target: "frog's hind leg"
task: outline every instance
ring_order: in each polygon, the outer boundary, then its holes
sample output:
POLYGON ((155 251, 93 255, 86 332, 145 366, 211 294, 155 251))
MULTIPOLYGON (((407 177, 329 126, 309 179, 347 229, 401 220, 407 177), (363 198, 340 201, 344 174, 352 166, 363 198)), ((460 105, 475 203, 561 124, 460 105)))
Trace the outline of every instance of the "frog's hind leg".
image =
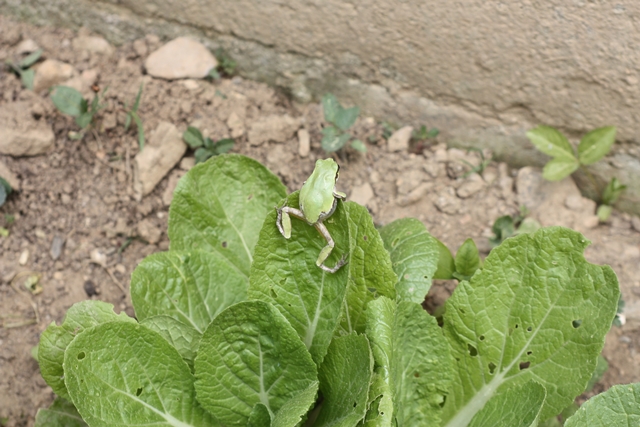
POLYGON ((277 215, 276 225, 281 234, 288 240, 291 236, 291 230, 292 228, 290 216, 293 216, 306 222, 303 212, 297 209, 285 206, 281 208, 276 207, 277 215))
POLYGON ((346 264, 346 254, 337 262, 335 266, 331 268, 324 265, 324 261, 328 258, 332 251, 335 246, 334 240, 332 238, 328 230, 324 224, 320 222, 314 225, 318 232, 324 237, 328 244, 321 250, 317 260, 316 265, 323 270, 330 273, 334 273, 339 270, 342 266, 346 264))

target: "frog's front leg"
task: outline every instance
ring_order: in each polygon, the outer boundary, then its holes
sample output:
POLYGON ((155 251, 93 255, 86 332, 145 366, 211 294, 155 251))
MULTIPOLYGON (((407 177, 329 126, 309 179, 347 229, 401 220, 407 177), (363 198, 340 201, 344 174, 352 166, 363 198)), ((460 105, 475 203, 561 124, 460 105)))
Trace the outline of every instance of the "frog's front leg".
POLYGON ((291 236, 291 232, 292 228, 290 216, 293 216, 306 222, 304 214, 301 210, 286 206, 279 208, 276 207, 277 215, 276 225, 281 234, 288 240, 291 236))
POLYGON ((335 246, 335 244, 327 228, 322 222, 317 222, 314 226, 320 234, 324 237, 328 244, 322 249, 316 262, 316 265, 323 270, 330 273, 334 273, 339 270, 342 266, 346 264, 346 254, 342 256, 335 266, 331 268, 324 265, 324 261, 328 258, 332 251, 335 246))

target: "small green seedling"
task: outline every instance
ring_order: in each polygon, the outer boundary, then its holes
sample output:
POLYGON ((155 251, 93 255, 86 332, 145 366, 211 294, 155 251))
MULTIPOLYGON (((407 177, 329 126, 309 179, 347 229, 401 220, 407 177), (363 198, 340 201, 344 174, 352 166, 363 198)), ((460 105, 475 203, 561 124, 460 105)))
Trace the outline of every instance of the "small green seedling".
POLYGON ((81 139, 92 124, 95 116, 104 106, 100 101, 104 96, 108 89, 107 87, 102 93, 96 93, 90 105, 78 90, 65 86, 55 86, 51 95, 51 99, 58 110, 65 114, 75 117, 75 122, 81 128, 81 132, 70 134, 71 139, 81 139))
POLYGON ((539 126, 527 133, 528 138, 537 149, 553 158, 543 168, 543 178, 552 181, 560 180, 570 175, 580 168, 590 180, 594 192, 600 196, 600 205, 597 214, 601 222, 607 221, 611 213, 611 206, 617 199, 626 186, 622 184, 614 177, 603 191, 591 173, 585 167, 598 161, 608 154, 615 141, 616 131, 616 126, 609 126, 596 129, 586 134, 579 143, 576 156, 574 148, 563 134, 556 129, 548 126, 539 126))
MULTIPOLYGON (((0 208, 4 205, 8 196, 12 191, 10 184, 4 179, 0 176, 0 208)), ((5 227, 0 227, 0 236, 5 237, 9 236, 9 232, 5 227)), ((9 221, 10 214, 5 214, 5 221, 8 225, 14 221, 9 221)))
POLYGON ((428 144, 428 140, 436 138, 440 131, 436 128, 429 129, 423 124, 418 130, 414 130, 412 134, 411 140, 411 144, 410 152, 417 154, 420 154, 428 144))
POLYGON ((233 139, 227 138, 219 140, 215 142, 209 137, 204 137, 197 127, 189 126, 183 134, 183 140, 193 149, 195 149, 195 159, 196 163, 201 163, 214 156, 226 153, 232 149, 235 142, 233 139))
POLYGON ((522 206, 521 213, 514 217, 507 215, 499 217, 493 224, 492 229, 494 236, 488 240, 493 248, 499 245, 505 240, 510 237, 518 235, 537 231, 541 226, 537 221, 531 218, 525 218, 528 212, 526 208, 522 206))
POLYGON ((144 147, 145 139, 144 129, 141 118, 138 113, 141 97, 143 89, 144 84, 141 84, 133 105, 130 110, 125 102, 124 107, 127 113, 125 124, 125 131, 127 131, 131 124, 132 120, 135 122, 138 130, 138 143, 141 152, 144 147))
POLYGON ((35 73, 35 71, 30 67, 34 64, 41 58, 43 50, 39 49, 24 58, 20 61, 16 63, 7 59, 6 63, 11 69, 15 73, 19 76, 23 84, 27 89, 32 90, 35 73))
POLYGON ((456 279, 459 281, 470 280, 477 270, 482 269, 482 262, 476 245, 472 238, 468 238, 458 250, 454 259, 450 250, 440 241, 434 238, 436 241, 438 249, 438 265, 433 277, 435 279, 447 280, 456 279))
POLYGON ((355 122, 358 116, 360 111, 359 107, 344 108, 333 94, 328 93, 323 97, 322 102, 325 120, 331 124, 322 129, 323 136, 321 143, 323 150, 328 153, 337 151, 342 149, 347 145, 359 152, 366 152, 366 147, 362 141, 358 139, 352 139, 351 135, 346 132, 355 122))
POLYGON ((9 183, 4 178, 0 177, 0 207, 3 206, 7 198, 12 191, 12 189, 9 183))
POLYGON ((602 204, 598 207, 597 211, 597 215, 601 223, 602 222, 606 222, 609 218, 611 214, 612 210, 612 206, 618 199, 620 195, 627 187, 627 186, 620 183, 616 177, 612 178, 607 186, 604 190, 602 196, 602 204))
POLYGON ((212 69, 205 78, 213 80, 219 80, 223 75, 228 77, 233 76, 236 70, 237 64, 222 48, 218 48, 215 53, 215 56, 218 62, 218 66, 212 69))
POLYGON ((491 162, 493 159, 493 157, 485 158, 483 150, 475 147, 472 147, 467 150, 467 154, 472 151, 478 152, 481 158, 479 165, 474 165, 464 160, 460 160, 470 168, 468 172, 463 175, 463 178, 466 178, 476 173, 481 176, 486 168, 491 162))

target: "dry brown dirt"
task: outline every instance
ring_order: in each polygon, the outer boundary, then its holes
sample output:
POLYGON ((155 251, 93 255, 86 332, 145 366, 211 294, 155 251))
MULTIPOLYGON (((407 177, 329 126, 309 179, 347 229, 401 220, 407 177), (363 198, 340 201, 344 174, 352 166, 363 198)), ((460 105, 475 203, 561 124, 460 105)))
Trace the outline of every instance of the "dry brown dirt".
MULTIPOLYGON (((51 404, 53 393, 43 380, 31 352, 43 330, 52 322, 61 322, 66 311, 73 303, 89 298, 111 302, 117 310, 134 315, 126 290, 132 270, 148 254, 167 249, 167 198, 177 179, 193 162, 184 160, 147 196, 137 201, 132 186, 131 160, 138 150, 135 129, 123 131, 124 103, 131 103, 141 83, 145 83, 139 112, 148 135, 162 120, 174 123, 181 132, 194 123, 214 139, 229 137, 232 131, 240 133, 233 151, 256 158, 281 177, 290 190, 298 189, 313 168, 316 158, 326 157, 320 148, 322 115, 318 104, 297 105, 273 88, 237 77, 210 82, 202 80, 193 82, 157 80, 143 73, 144 45, 149 52, 161 45, 154 37, 118 47, 113 54, 95 54, 74 50, 71 42, 77 34, 65 29, 34 27, 0 16, 0 60, 15 58, 15 47, 21 40, 32 39, 44 50, 44 57, 67 62, 79 72, 96 72, 96 84, 101 88, 109 87, 105 100, 107 107, 99 113, 95 133, 88 133, 83 140, 69 140, 68 131, 78 130, 72 119, 57 112, 45 92, 36 94, 22 88, 19 79, 3 68, 0 72, 0 109, 27 108, 32 116, 55 131, 55 145, 43 156, 14 158, 0 155, 0 160, 20 179, 21 187, 0 210, 0 225, 11 233, 0 241, 0 426, 32 426, 37 409, 51 404), (297 135, 291 134, 282 142, 268 142, 251 147, 246 136, 253 123, 286 114, 298 119, 311 136, 311 153, 306 157, 299 156, 297 135), (43 291, 34 296, 23 287, 23 281, 36 273, 43 291), (53 241, 65 243, 57 260, 51 253, 53 241), (103 258, 104 267, 91 261, 103 258)), ((388 152, 383 126, 371 118, 360 118, 355 127, 355 134, 369 145, 367 155, 350 152, 338 159, 342 168, 338 187, 354 199, 365 201, 378 225, 403 217, 417 217, 454 252, 466 238, 473 237, 486 256, 491 224, 500 216, 520 212, 513 179, 517 172, 492 162, 481 179, 478 175, 464 176, 467 166, 457 158, 478 162, 480 157, 448 149, 439 141, 429 141, 423 153, 388 152)), ((640 381, 639 329, 640 285, 637 266, 640 261, 640 233, 633 230, 630 216, 616 212, 608 223, 581 230, 592 243, 585 253, 590 262, 611 265, 617 273, 627 309, 627 323, 610 331, 603 354, 611 366, 594 392, 600 392, 614 384, 640 381)), ((439 304, 450 294, 456 282, 437 282, 429 295, 430 304, 439 304)))

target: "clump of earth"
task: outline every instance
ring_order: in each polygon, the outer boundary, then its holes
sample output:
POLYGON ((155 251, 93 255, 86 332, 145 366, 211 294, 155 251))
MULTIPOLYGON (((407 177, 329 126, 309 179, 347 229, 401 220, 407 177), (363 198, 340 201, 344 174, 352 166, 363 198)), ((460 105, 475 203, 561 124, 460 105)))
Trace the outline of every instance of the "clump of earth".
MULTIPOLYGON (((204 80, 216 58, 204 56, 196 41, 181 41, 178 51, 188 59, 189 48, 199 52, 186 70, 171 68, 177 61, 162 61, 163 50, 169 58, 177 52, 153 34, 116 48, 91 32, 31 26, 0 16, 0 62, 17 61, 40 48, 44 55, 35 65, 34 91, 25 89, 18 77, 4 67, 0 73, 0 174, 16 190, 0 210, 0 225, 10 232, 0 240, 0 418, 6 426, 32 426, 37 409, 51 404, 53 393, 40 376, 38 365, 31 353, 42 331, 52 322, 61 322, 68 307, 83 299, 97 299, 114 304, 116 311, 134 315, 127 291, 131 272, 146 255, 168 249, 167 228, 168 209, 176 183, 195 163, 194 154, 181 138, 188 125, 196 127, 213 140, 234 138, 234 151, 257 159, 279 176, 291 192, 300 188, 319 158, 327 158, 320 145, 323 116, 320 104, 298 105, 272 87, 238 77, 204 80), (80 130, 72 118, 57 111, 49 96, 49 89, 56 85, 72 86, 90 100, 96 91, 105 95, 93 128, 80 139, 69 138, 80 130), (142 85, 142 94, 138 113, 144 126, 146 145, 141 153, 135 124, 125 131, 126 114, 142 85)), ((423 220, 430 232, 454 251, 471 236, 485 256, 490 250, 491 226, 499 216, 520 214, 524 205, 528 216, 545 226, 560 225, 579 230, 592 242, 584 254, 591 263, 611 265, 618 275, 625 305, 625 324, 609 331, 603 354, 611 366, 591 394, 600 392, 615 384, 640 381, 640 280, 636 272, 640 257, 640 219, 615 211, 608 223, 598 223, 594 202, 582 197, 571 178, 557 183, 545 182, 536 168, 511 169, 504 163, 492 162, 479 174, 471 170, 482 162, 481 154, 450 148, 439 138, 417 141, 403 123, 397 123, 393 134, 373 117, 360 116, 351 133, 368 144, 366 155, 350 150, 332 156, 342 165, 338 189, 369 209, 378 225, 406 216, 423 220)), ((424 306, 440 306, 455 288, 456 281, 436 281, 424 306)))

